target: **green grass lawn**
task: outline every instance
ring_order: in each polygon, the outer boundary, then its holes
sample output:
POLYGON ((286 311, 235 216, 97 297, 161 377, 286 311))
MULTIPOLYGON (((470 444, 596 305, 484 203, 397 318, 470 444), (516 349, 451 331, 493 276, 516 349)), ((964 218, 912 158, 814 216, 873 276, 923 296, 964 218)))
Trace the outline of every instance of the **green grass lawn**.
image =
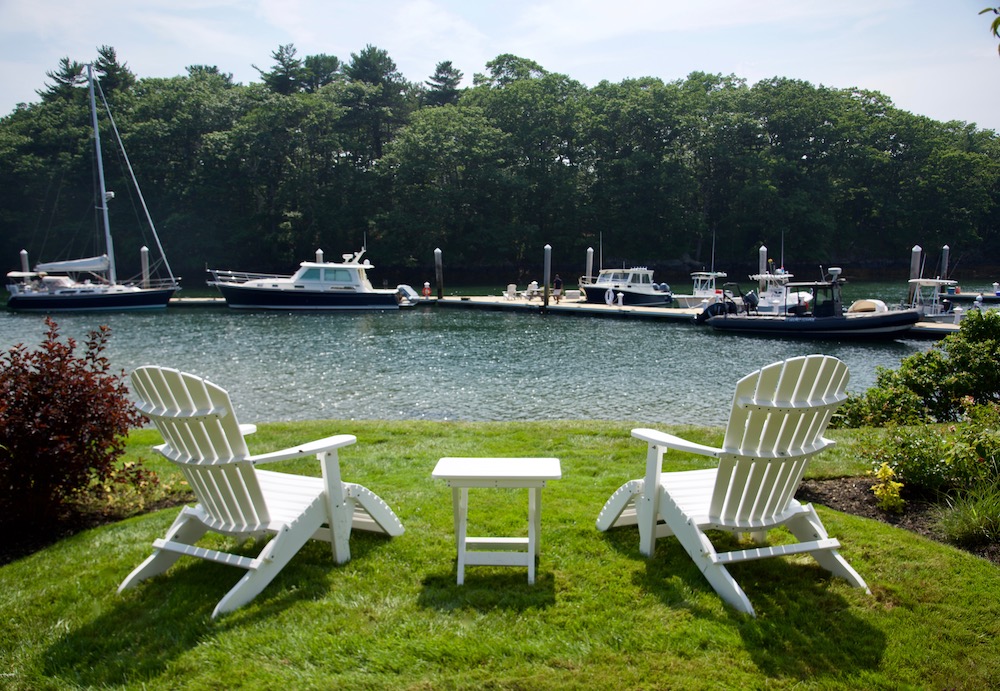
MULTIPOLYGON (((673 538, 660 539, 652 561, 640 556, 635 528, 598 532, 594 522, 605 500, 622 482, 642 476, 646 445, 629 437, 629 423, 481 423, 327 421, 266 425, 250 439, 253 451, 270 450, 332 433, 356 433, 359 442, 340 454, 344 479, 364 484, 383 497, 402 519, 407 533, 395 539, 355 532, 350 563, 335 566, 328 545, 309 543, 251 605, 213 621, 210 612, 243 571, 186 558, 164 575, 119 596, 115 589, 172 521, 176 507, 88 531, 0 568, 0 687, 16 689, 111 688, 580 689, 745 688, 985 688, 995 686, 1000 665, 1000 569, 974 556, 883 524, 818 508, 830 533, 842 541, 842 552, 869 584, 871 596, 829 575, 806 556, 745 563, 731 568, 759 614, 752 619, 724 605, 673 538), (562 460, 563 477, 543 490, 542 535, 536 585, 528 586, 524 568, 467 567, 465 586, 457 586, 450 489, 429 476, 439 456, 556 456, 562 460)), ((526 490, 470 490, 471 534, 526 534, 526 490)), ((840 445, 815 459, 810 477, 861 474, 851 431, 834 431, 840 445)), ((169 484, 179 482, 170 465, 149 451, 158 434, 141 430, 130 437, 129 459, 142 458, 169 484)), ((664 470, 705 467, 707 459, 669 453, 664 470)), ((719 443, 721 430, 673 428, 698 442, 719 443)), ((319 474, 318 463, 307 459, 275 465, 282 470, 319 474)), ((790 539, 779 531, 771 541, 790 539)))

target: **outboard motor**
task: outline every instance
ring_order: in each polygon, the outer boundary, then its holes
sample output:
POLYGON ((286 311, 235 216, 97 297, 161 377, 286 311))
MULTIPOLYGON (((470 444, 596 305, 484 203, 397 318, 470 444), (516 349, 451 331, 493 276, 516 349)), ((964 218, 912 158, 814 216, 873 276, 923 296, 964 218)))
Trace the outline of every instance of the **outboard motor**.
POLYGON ((759 298, 755 291, 751 290, 742 296, 742 297, 746 312, 756 311, 759 304, 759 298))

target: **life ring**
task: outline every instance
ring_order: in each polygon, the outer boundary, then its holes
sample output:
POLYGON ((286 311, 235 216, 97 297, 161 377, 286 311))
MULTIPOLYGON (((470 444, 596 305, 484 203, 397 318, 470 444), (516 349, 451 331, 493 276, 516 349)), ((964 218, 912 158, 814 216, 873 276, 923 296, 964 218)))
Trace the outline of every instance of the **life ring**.
POLYGON ((422 293, 424 297, 430 297, 431 295, 431 289, 428 283, 425 283, 422 290, 422 293))
POLYGON ((608 288, 605 293, 604 298, 607 305, 612 305, 614 301, 615 295, 614 297, 614 292, 612 288, 608 288))

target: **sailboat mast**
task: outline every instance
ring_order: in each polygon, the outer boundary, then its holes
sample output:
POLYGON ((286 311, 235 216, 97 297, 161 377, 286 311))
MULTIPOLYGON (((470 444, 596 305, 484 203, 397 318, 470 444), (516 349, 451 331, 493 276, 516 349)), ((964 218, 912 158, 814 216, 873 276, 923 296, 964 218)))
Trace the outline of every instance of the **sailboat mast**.
POLYGON ((105 182, 95 95, 93 75, 93 66, 88 63, 87 69, 89 94, 95 145, 97 170, 98 174, 100 195, 98 200, 102 214, 105 239, 105 245, 109 263, 109 269, 108 278, 111 285, 115 285, 117 281, 115 260, 108 213, 108 196, 105 182))

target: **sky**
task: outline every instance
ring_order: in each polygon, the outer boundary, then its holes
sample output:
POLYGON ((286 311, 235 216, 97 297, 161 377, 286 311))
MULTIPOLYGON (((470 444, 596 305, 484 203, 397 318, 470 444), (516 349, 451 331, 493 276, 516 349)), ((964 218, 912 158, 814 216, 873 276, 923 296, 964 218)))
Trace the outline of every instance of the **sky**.
POLYGON ((9 114, 18 103, 34 103, 63 56, 83 63, 95 59, 97 47, 108 44, 139 78, 184 75, 189 65, 213 65, 243 84, 261 81, 254 65, 268 71, 274 64, 272 53, 281 45, 293 43, 300 58, 315 54, 335 55, 346 63, 369 44, 387 52, 407 81, 426 82, 439 62, 448 61, 464 73, 466 87, 498 55, 511 53, 588 85, 648 76, 674 82, 696 71, 737 76, 751 84, 776 76, 804 80, 816 86, 871 89, 887 95, 898 108, 943 121, 958 120, 1000 132, 1000 56, 989 26, 993 17, 977 13, 1000 0, 731 0, 727 2, 690 0, 447 0, 104 0, 91 4, 75 0, 0 0, 0 115, 9 114))

